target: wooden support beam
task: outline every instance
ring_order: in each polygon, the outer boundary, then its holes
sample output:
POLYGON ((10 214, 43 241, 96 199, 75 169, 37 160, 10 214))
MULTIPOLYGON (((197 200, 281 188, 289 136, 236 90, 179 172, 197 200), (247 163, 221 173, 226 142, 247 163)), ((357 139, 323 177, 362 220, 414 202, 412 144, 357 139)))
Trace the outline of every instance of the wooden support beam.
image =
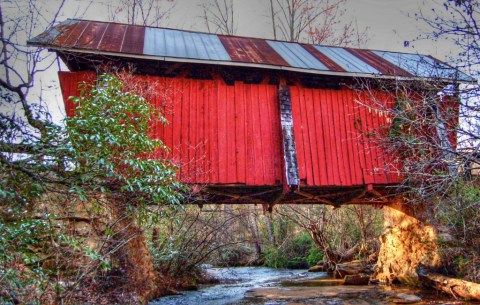
MULTIPOLYGON (((308 199, 314 200, 319 202, 320 203, 331 205, 333 205, 335 204, 331 201, 323 198, 319 196, 317 196, 300 191, 296 191, 295 193, 300 195, 308 199)), ((303 200, 302 198, 301 200, 303 200)))
POLYGON ((376 190, 372 188, 373 189, 369 190, 369 193, 377 197, 380 201, 384 203, 388 203, 390 201, 385 197, 387 196, 385 196, 376 190))
POLYGON ((284 158, 284 170, 287 189, 294 190, 298 189, 300 183, 298 167, 296 148, 294 134, 293 120, 291 100, 289 87, 280 83, 278 92, 280 111, 280 119, 282 131, 283 154, 284 158))

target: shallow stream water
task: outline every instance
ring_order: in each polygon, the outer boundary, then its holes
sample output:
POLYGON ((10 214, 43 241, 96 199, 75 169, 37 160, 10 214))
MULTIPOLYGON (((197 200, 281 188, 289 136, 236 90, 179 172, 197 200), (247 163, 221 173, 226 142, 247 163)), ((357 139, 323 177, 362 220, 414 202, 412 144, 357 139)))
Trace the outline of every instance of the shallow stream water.
POLYGON ((278 269, 263 267, 238 267, 236 268, 208 268, 207 272, 220 280, 220 284, 202 286, 196 291, 184 291, 181 295, 162 297, 150 303, 150 305, 213 305, 236 304, 260 304, 254 300, 250 303, 244 299, 246 292, 251 289, 262 287, 274 287, 279 285, 283 281, 302 279, 311 279, 327 277, 327 273, 310 273, 305 270, 298 270, 278 269))
POLYGON ((480 303, 471 303, 449 299, 448 297, 427 291, 402 287, 363 286, 340 286, 338 280, 331 279, 327 273, 310 273, 305 270, 276 269, 264 267, 240 267, 236 268, 207 268, 207 272, 220 280, 220 284, 200 286, 197 291, 185 291, 178 295, 159 298, 149 303, 149 305, 246 305, 254 304, 273 305, 305 304, 314 305, 365 305, 372 304, 377 305, 407 303, 401 296, 420 296, 422 300, 414 304, 441 304, 445 305, 460 304, 480 304, 480 303))

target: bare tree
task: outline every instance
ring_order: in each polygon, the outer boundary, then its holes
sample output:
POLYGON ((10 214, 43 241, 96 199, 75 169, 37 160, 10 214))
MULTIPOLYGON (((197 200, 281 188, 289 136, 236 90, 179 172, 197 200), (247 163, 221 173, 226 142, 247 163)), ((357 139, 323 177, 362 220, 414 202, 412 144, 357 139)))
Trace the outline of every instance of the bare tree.
POLYGON ((210 0, 209 2, 201 4, 202 14, 201 18, 202 18, 206 26, 209 33, 217 33, 229 35, 235 35, 237 30, 237 24, 235 11, 234 0, 210 0))
MULTIPOLYGON (((460 48, 460 51, 452 55, 450 63, 474 75, 479 75, 477 65, 480 64, 480 2, 477 0, 442 0, 435 1, 436 7, 432 8, 429 2, 424 10, 420 10, 414 17, 428 26, 429 30, 416 38, 431 41, 445 41, 450 43, 450 45, 460 48)), ((457 50, 453 47, 452 50, 457 50)))
POLYGON ((347 0, 271 0, 269 4, 274 40, 280 33, 280 38, 293 42, 303 41, 317 44, 344 45, 360 45, 366 42, 367 36, 366 29, 360 32, 356 27, 356 23, 350 21, 345 23, 341 21, 345 16, 346 11, 345 7, 347 0))
POLYGON ((23 149, 28 149, 28 143, 46 136, 46 129, 51 123, 45 112, 45 104, 39 99, 39 95, 35 98, 30 99, 29 95, 37 75, 49 69, 55 62, 55 57, 43 50, 28 48, 25 43, 28 38, 49 28, 56 23, 66 1, 61 1, 53 13, 41 8, 48 5, 42 1, 16 1, 0 3, 0 38, 2 43, 0 53, 0 86, 2 98, 0 101, 2 110, 1 114, 2 138, 1 146, 3 150, 8 147, 10 152, 21 153, 23 149), (6 131, 8 125, 14 128, 8 128, 11 132, 6 131), (18 12, 29 12, 27 15, 18 12))
POLYGON ((371 206, 349 206, 336 209, 326 205, 306 206, 290 205, 286 205, 276 209, 278 213, 289 219, 302 228, 311 236, 314 243, 324 255, 324 268, 332 270, 335 269, 336 264, 348 261, 359 255, 363 258, 367 259, 370 254, 374 254, 378 250, 375 245, 374 240, 378 237, 381 225, 382 213, 371 206))
POLYGON ((108 6, 109 10, 110 20, 115 21, 121 21, 133 24, 147 26, 160 26, 168 16, 175 4, 173 0, 121 0, 118 2, 111 1, 108 6))

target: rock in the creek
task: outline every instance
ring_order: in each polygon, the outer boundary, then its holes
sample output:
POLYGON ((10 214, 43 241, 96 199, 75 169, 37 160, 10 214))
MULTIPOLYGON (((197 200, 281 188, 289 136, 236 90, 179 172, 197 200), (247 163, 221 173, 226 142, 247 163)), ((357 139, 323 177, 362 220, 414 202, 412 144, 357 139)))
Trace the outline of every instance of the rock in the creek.
POLYGON ((325 272, 327 271, 324 265, 322 264, 324 263, 319 263, 321 264, 317 264, 313 266, 308 269, 309 272, 325 272))
POLYGON ((347 263, 339 264, 336 265, 335 274, 336 277, 342 278, 348 275, 357 275, 366 271, 365 269, 366 265, 364 261, 359 260, 355 260, 347 263))
POLYGON ((185 282, 181 284, 181 287, 183 290, 190 291, 198 290, 198 286, 197 285, 192 283, 185 282))
POLYGON ((403 294, 397 294, 395 298, 393 300, 394 303, 399 304, 410 304, 420 302, 422 299, 419 297, 415 295, 405 294, 401 293, 403 294))
POLYGON ((344 285, 368 285, 370 278, 370 276, 365 274, 359 274, 355 275, 346 275, 344 279, 344 285))

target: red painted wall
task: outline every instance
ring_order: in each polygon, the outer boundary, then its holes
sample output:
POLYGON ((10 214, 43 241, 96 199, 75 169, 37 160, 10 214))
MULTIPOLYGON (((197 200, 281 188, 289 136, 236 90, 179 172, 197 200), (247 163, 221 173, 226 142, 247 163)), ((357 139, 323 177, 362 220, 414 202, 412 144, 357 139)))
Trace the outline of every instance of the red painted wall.
MULTIPOLYGON (((182 181, 191 183, 212 184, 279 185, 283 184, 283 173, 281 133, 277 86, 262 84, 255 85, 238 82, 229 87, 221 80, 197 80, 181 78, 167 78, 148 76, 134 76, 137 81, 156 94, 149 94, 149 100, 162 110, 168 122, 165 126, 159 124, 151 127, 151 134, 165 143, 170 149, 168 155, 158 152, 158 157, 168 157, 180 166, 179 176, 182 181)), ((398 182, 399 176, 386 172, 386 165, 391 164, 373 137, 368 137, 368 131, 377 129, 383 125, 389 125, 385 116, 360 105, 357 101, 370 102, 366 94, 362 97, 352 90, 345 89, 339 90, 313 89, 291 86, 291 93, 295 139, 301 184, 311 186, 347 186, 371 184, 389 184, 398 182)), ((77 87, 78 82, 85 79, 92 80, 96 74, 89 72, 60 72, 59 76, 66 105, 67 116, 73 115, 74 108, 68 97, 79 93, 77 87)))
MULTIPOLYGON (((158 157, 168 157, 180 166, 179 178, 183 181, 192 183, 266 185, 282 185, 283 179, 280 131, 279 110, 277 103, 277 86, 263 84, 255 85, 236 82, 234 86, 228 86, 221 80, 196 80, 181 78, 167 78, 148 76, 135 76, 139 82, 145 81, 157 94, 148 99, 162 109, 168 122, 165 126, 159 124, 152 127, 151 134, 160 139, 171 149, 167 156, 159 153, 158 157)), ((78 93, 76 85, 85 75, 80 73, 60 72, 59 76, 66 107, 67 115, 74 115, 74 106, 67 98, 78 93)))
MULTIPOLYGON (((398 182, 399 177, 391 173, 391 169, 386 171, 392 160, 387 160, 374 136, 369 136, 368 131, 378 130, 380 126, 388 126, 387 117, 380 112, 370 110, 357 102, 372 103, 366 93, 362 96, 352 90, 346 89, 339 90, 311 89, 293 86, 291 92, 294 127, 300 178, 302 183, 311 186, 345 186, 371 184, 388 184, 398 182)), ((385 94, 382 98, 388 102, 389 97, 385 94)))

